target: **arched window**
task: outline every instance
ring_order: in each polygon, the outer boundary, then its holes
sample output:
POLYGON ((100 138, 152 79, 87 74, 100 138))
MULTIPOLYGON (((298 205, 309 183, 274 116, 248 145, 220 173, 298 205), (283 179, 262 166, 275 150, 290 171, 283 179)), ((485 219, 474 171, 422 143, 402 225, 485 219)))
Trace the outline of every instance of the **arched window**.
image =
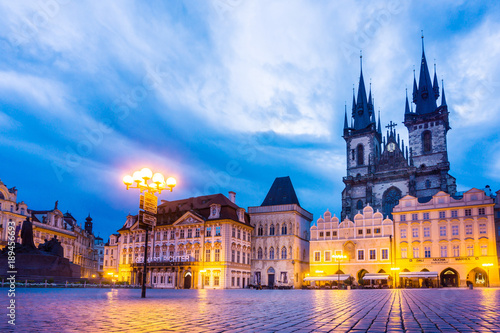
POLYGON ((269 258, 270 260, 274 260, 275 256, 274 249, 272 246, 269 251, 269 258))
POLYGON ((279 235, 280 228, 279 224, 276 224, 276 235, 279 235))
POLYGON ((393 186, 386 190, 383 195, 383 211, 384 217, 388 215, 391 219, 392 217, 392 211, 393 207, 397 205, 399 203, 399 199, 402 197, 401 192, 398 188, 393 186))
POLYGON ((257 259, 258 259, 262 260, 263 256, 262 248, 259 247, 257 254, 257 259))
POLYGON ((262 236, 263 234, 263 229, 262 225, 259 225, 258 230, 258 236, 262 236))
POLYGON ((422 142, 423 152, 426 153, 430 153, 432 149, 432 135, 430 131, 424 131, 422 134, 422 142))
POLYGON ((282 235, 286 235, 287 233, 287 227, 285 223, 284 222, 282 226, 281 233, 282 235))
POLYGON ((286 247, 283 247, 281 251, 281 259, 286 259, 287 257, 287 251, 286 247))
POLYGON ((431 181, 430 180, 426 180, 425 182, 425 186, 428 190, 431 186, 431 181))
POLYGON ((275 234, 275 228, 273 224, 271 224, 269 231, 269 235, 272 236, 275 234))
POLYGON ((358 200, 356 205, 356 209, 358 210, 362 210, 363 208, 363 202, 362 200, 358 200))
POLYGON ((362 144, 358 144, 357 147, 357 165, 364 165, 364 148, 362 144))

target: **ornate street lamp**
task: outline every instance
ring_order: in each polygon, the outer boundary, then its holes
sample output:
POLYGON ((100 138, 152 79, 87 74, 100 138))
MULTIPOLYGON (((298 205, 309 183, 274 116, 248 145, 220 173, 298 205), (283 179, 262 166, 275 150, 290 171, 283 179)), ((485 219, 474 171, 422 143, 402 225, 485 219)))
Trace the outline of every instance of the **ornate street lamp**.
POLYGON ((489 267, 493 266, 493 263, 483 263, 482 265, 483 267, 487 267, 488 275, 488 287, 490 287, 490 278, 489 267))
POLYGON ((338 262, 338 270, 337 275, 338 273, 338 277, 337 284, 339 290, 340 288, 340 263, 342 260, 347 258, 347 256, 343 255, 335 255, 331 256, 338 262))
MULTIPOLYGON (((160 195, 162 190, 169 190, 171 193, 176 184, 176 180, 170 176, 165 182, 164 176, 160 173, 154 173, 148 168, 143 168, 142 170, 134 172, 132 176, 127 175, 123 178, 123 182, 126 186, 127 190, 132 189, 139 189, 142 194, 144 191, 144 197, 141 195, 141 201, 144 200, 145 204, 141 203, 144 209, 144 214, 151 217, 147 219, 152 222, 151 226, 156 225, 156 216, 157 198, 155 194, 157 191, 160 195), (155 197, 148 207, 147 205, 147 199, 144 198, 149 195, 155 197)), ((145 238, 144 261, 143 265, 142 288, 141 298, 146 298, 146 283, 147 269, 148 247, 148 232, 149 228, 148 224, 145 224, 145 238)))

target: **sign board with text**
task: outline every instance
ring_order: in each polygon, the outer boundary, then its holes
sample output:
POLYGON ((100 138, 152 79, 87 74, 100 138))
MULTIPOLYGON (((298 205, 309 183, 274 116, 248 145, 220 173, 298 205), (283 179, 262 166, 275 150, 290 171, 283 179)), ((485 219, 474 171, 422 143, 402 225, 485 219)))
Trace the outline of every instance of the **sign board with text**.
POLYGON ((142 211, 139 211, 139 223, 142 224, 142 223, 149 226, 155 226, 157 220, 155 216, 146 212, 142 211))
POLYGON ((151 214, 157 214, 157 197, 153 194, 147 193, 149 192, 144 192, 144 194, 140 196, 140 209, 142 209, 147 212, 151 214))

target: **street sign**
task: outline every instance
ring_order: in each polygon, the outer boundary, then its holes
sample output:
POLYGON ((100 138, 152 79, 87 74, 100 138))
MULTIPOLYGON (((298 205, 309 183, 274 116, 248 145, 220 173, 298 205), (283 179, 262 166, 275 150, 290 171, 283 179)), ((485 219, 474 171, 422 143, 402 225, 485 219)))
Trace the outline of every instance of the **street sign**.
POLYGON ((153 194, 146 192, 145 191, 144 195, 140 195, 140 209, 142 209, 152 214, 157 214, 157 197, 153 194))
POLYGON ((145 224, 149 226, 155 226, 157 221, 156 217, 143 211, 139 211, 139 222, 145 224))

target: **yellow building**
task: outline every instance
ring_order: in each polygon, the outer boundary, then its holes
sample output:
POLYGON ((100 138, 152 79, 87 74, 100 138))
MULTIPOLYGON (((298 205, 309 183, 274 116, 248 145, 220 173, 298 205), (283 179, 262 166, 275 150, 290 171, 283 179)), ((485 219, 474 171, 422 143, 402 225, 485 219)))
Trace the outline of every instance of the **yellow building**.
POLYGON ((337 280, 347 280, 350 276, 354 279, 353 283, 380 287, 389 285, 391 269, 393 263, 391 249, 393 230, 393 222, 389 219, 384 219, 380 212, 374 212, 372 207, 366 206, 361 213, 356 214, 353 221, 346 219, 340 223, 337 217, 332 217, 329 211, 325 211, 324 218, 320 217, 311 228, 310 251, 310 274, 304 281, 319 284, 336 284, 337 280), (339 256, 346 256, 340 260, 339 256))
POLYGON ((14 233, 15 241, 20 242, 20 232, 22 223, 29 215, 27 205, 23 202, 17 202, 17 189, 14 187, 9 189, 0 179, 0 249, 6 246, 11 235, 9 232, 13 229, 14 233))
MULTIPOLYGON (((239 207, 234 203, 235 193, 230 191, 231 200, 221 194, 204 196, 174 201, 165 201, 158 206, 157 225, 148 242, 148 283, 157 288, 209 288, 213 289, 242 288, 250 284, 251 236, 253 229, 249 222, 249 217, 244 208, 239 207)), ((119 230, 120 236, 118 240, 119 279, 134 284, 140 284, 142 279, 145 239, 145 231, 139 228, 136 216, 129 216, 124 226, 119 230)))
POLYGON ((416 198, 408 195, 399 200, 399 204, 394 207, 393 213, 395 224, 395 242, 396 266, 399 270, 399 283, 403 286, 419 287, 426 286, 445 286, 464 287, 470 284, 477 286, 500 286, 494 222, 494 200, 486 194, 482 191, 474 188, 464 193, 461 197, 453 197, 444 192, 439 192, 432 197, 424 198, 416 198))

